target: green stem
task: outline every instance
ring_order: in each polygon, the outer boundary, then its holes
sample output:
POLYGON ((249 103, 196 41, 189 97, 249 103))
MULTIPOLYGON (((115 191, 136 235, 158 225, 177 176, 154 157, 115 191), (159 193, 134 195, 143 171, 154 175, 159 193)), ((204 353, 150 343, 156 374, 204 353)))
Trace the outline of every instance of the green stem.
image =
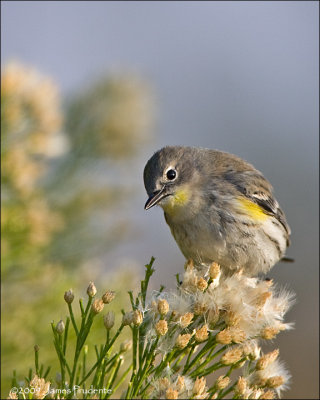
POLYGON ((63 343, 63 353, 65 356, 66 352, 67 342, 68 335, 68 331, 70 322, 70 318, 68 316, 66 319, 66 323, 65 327, 63 343))
MULTIPOLYGON (((115 386, 113 390, 113 395, 116 391, 124 381, 126 377, 132 368, 132 365, 130 365, 124 373, 118 382, 115 386)), ((108 394, 106 398, 110 398, 109 397, 111 394, 110 395, 108 394)))
POLYGON ((206 357, 206 360, 201 363, 201 365, 194 369, 193 374, 197 374, 199 371, 200 370, 206 365, 212 361, 211 355, 214 350, 215 347, 213 347, 209 352, 206 357))
POLYGON ((83 378, 79 384, 80 385, 90 376, 95 369, 101 362, 105 356, 109 349, 110 349, 121 332, 124 326, 124 325, 121 324, 115 335, 110 342, 105 345, 103 350, 99 358, 87 374, 84 379, 83 378))
MULTIPOLYGON (((63 361, 60 357, 59 361, 60 361, 61 379, 61 388, 64 388, 65 382, 65 366, 63 361)), ((60 350, 63 354, 63 346, 62 337, 63 336, 59 335, 59 339, 58 344, 60 350)))
POLYGON ((77 337, 78 335, 78 329, 75 321, 74 314, 72 309, 72 305, 69 303, 68 302, 68 307, 70 316, 74 330, 76 334, 77 337))
POLYGON ((190 363, 191 364, 186 364, 186 365, 183 371, 183 374, 186 374, 188 370, 190 370, 192 367, 194 365, 204 356, 206 352, 216 345, 215 343, 211 343, 214 341, 214 337, 211 337, 205 345, 194 358, 190 363))
POLYGON ((110 374, 110 376, 107 383, 106 388, 109 389, 111 388, 116 378, 122 362, 122 357, 119 357, 119 358, 113 369, 110 374))
POLYGON ((137 345, 138 331, 138 327, 134 326, 133 325, 132 332, 133 345, 132 352, 132 360, 133 370, 136 370, 137 364, 137 345))
POLYGON ((133 384, 132 389, 133 387, 132 397, 138 394, 139 389, 143 382, 150 366, 155 357, 155 349, 158 343, 159 337, 157 337, 155 341, 151 347, 147 359, 146 359, 144 368, 138 372, 142 372, 137 374, 139 375, 135 375, 135 378, 130 380, 133 384))
MULTIPOLYGON (((202 366, 201 365, 195 369, 190 375, 190 377, 196 377, 200 372, 201 376, 206 376, 209 372, 206 371, 211 371, 212 366, 205 369, 201 371, 202 366)), ((227 345, 226 345, 216 352, 210 357, 208 357, 206 361, 207 361, 206 364, 210 362, 218 355, 224 351, 227 347, 227 345)), ((216 365, 215 363, 214 365, 216 365)))
POLYGON ((219 398, 225 398, 227 394, 228 395, 231 391, 233 391, 237 383, 237 380, 232 386, 223 392, 221 394, 219 398))
POLYGON ((35 357, 35 367, 36 373, 39 377, 40 376, 39 371, 39 347, 37 346, 36 348, 36 345, 34 349, 35 357))

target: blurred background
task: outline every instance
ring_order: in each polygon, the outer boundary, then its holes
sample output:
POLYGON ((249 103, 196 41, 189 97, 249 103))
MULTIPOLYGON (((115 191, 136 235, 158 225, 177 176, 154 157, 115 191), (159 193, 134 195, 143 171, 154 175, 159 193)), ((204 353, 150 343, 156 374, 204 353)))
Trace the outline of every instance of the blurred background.
MULTIPOLYGON (((64 291, 72 287, 84 296, 89 279, 99 281, 99 289, 113 288, 124 291, 143 275, 143 266, 154 255, 156 271, 152 284, 155 290, 162 284, 172 288, 174 275, 183 269, 184 260, 167 227, 160 208, 145 212, 143 208, 146 198, 142 177, 143 167, 153 152, 165 145, 188 145, 214 148, 234 153, 254 164, 271 182, 292 229, 292 244, 287 255, 295 259, 295 264, 278 264, 268 276, 296 293, 297 301, 286 320, 295 322, 295 330, 281 334, 272 345, 280 347, 280 354, 293 376, 291 388, 284 394, 284 398, 318 399, 318 331, 318 212, 319 6, 318 2, 241 2, 111 2, 47 2, 13 1, 1 3, 1 52, 2 230, 2 397, 7 397, 13 368, 22 378, 33 361, 33 344, 49 348, 50 321, 62 319, 67 313, 62 299, 64 291)), ((54 355, 43 350, 43 360, 51 362, 54 355)), ((127 301, 120 296, 119 308, 127 301)))

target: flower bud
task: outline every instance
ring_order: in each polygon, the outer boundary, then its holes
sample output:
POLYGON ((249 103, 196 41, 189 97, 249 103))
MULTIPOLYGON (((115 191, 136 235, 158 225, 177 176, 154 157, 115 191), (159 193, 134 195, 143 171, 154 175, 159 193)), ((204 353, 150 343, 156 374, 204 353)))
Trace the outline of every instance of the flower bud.
POLYGON ((91 307, 91 309, 94 314, 98 314, 99 313, 103 310, 104 306, 104 304, 102 300, 100 299, 95 299, 91 307))
POLYGON ((202 342, 208 339, 209 333, 208 335, 207 325, 203 325, 202 327, 197 329, 195 333, 195 340, 198 342, 202 342))
POLYGON ((185 348, 188 344, 192 336, 191 334, 182 334, 184 335, 179 335, 176 340, 175 345, 180 349, 181 349, 185 348))
POLYGON ((64 301, 65 299, 66 303, 70 304, 72 303, 74 299, 74 295, 72 289, 69 289, 69 290, 65 292, 64 297, 64 301))
POLYGON ((273 376, 268 379, 266 383, 266 386, 272 388, 276 388, 284 384, 285 380, 283 376, 273 376))
POLYGON ((201 315, 205 314, 208 310, 208 306, 206 302, 204 301, 197 301, 194 305, 193 310, 195 315, 201 315))
POLYGON ((241 329, 236 327, 233 327, 229 328, 233 343, 241 343, 245 341, 246 339, 246 332, 241 329))
POLYGON ((169 387, 166 391, 165 396, 166 399, 171 399, 173 400, 178 399, 178 395, 179 395, 177 390, 173 390, 175 389, 169 387))
POLYGON ((130 340, 126 340, 120 344, 120 352, 123 353, 129 351, 132 347, 132 341, 130 340))
POLYGON ((241 359, 243 356, 243 351, 239 346, 228 351, 223 355, 221 359, 221 363, 225 365, 231 365, 236 363, 241 360, 241 359))
POLYGON ((209 271, 209 275, 212 280, 214 280, 220 277, 221 273, 220 265, 215 262, 213 262, 210 266, 209 271))
POLYGON ((158 380, 159 388, 161 391, 164 390, 168 389, 170 387, 170 383, 167 377, 163 377, 158 380))
POLYGON ((203 278, 201 277, 197 279, 197 283, 196 284, 198 289, 202 291, 203 291, 207 288, 208 284, 206 280, 203 278))
POLYGON ((247 388, 247 381, 244 377, 240 376, 236 384, 235 391, 238 394, 243 395, 245 392, 247 388))
POLYGON ((227 376, 221 375, 223 376, 218 377, 217 381, 215 383, 215 387, 219 390, 221 390, 225 388, 229 385, 230 381, 230 378, 227 376))
POLYGON ((182 392, 185 388, 185 380, 183 376, 178 376, 177 381, 176 379, 176 383, 175 385, 178 391, 178 392, 182 392))
POLYGON ((155 329, 157 333, 159 336, 163 336, 167 333, 168 329, 167 322, 166 320, 160 320, 156 323, 155 328, 155 329))
POLYGON ((110 330, 114 325, 115 319, 115 315, 113 311, 109 311, 105 316, 104 314, 103 322, 104 320, 104 325, 107 330, 110 330))
POLYGON ((57 323, 56 328, 56 332, 60 335, 64 332, 65 328, 65 324, 64 324, 63 320, 61 320, 57 323))
POLYGON ((166 315, 168 313, 169 309, 169 305, 167 301, 168 300, 162 299, 161 298, 158 302, 157 307, 158 311, 160 314, 161 315, 166 315))
POLYGON ((207 317, 207 321, 210 327, 214 327, 217 322, 218 322, 219 318, 219 309, 217 307, 213 307, 209 309, 208 315, 207 317))
POLYGON ((104 304, 108 304, 112 302, 115 297, 115 292, 113 291, 106 291, 102 297, 102 298, 104 304))
POLYGON ((143 320, 143 315, 141 311, 139 310, 135 310, 132 315, 132 319, 133 325, 138 326, 140 326, 142 324, 143 320))
POLYGON ((206 389, 206 381, 205 377, 197 378, 199 377, 197 377, 194 383, 193 389, 193 393, 195 396, 200 395, 202 395, 206 389))
POLYGON ((122 319, 122 323, 124 326, 129 325, 133 322, 133 314, 132 312, 128 312, 124 314, 122 319))
POLYGON ((179 323, 182 328, 185 328, 190 325, 194 316, 194 314, 190 312, 188 312, 181 316, 180 319, 179 323))
POLYGON ((96 295, 97 291, 97 290, 93 282, 90 282, 88 287, 87 289, 87 293, 89 297, 94 297, 96 295))
POLYGON ((194 267, 194 261, 192 259, 188 259, 184 266, 185 270, 189 270, 187 269, 192 270, 194 267))
POLYGON ((225 344, 230 344, 232 341, 232 337, 229 329, 227 328, 219 332, 216 336, 216 342, 222 344, 227 345, 225 344))
POLYGON ((261 336, 263 339, 270 340, 274 338, 280 331, 281 330, 277 327, 272 327, 271 326, 264 328, 261 332, 261 336))
POLYGON ((256 364, 256 369, 258 370, 262 370, 264 369, 274 362, 277 358, 279 354, 279 349, 275 349, 275 350, 260 357, 256 364))
POLYGON ((271 390, 268 390, 262 394, 262 395, 258 398, 262 400, 275 399, 276 397, 275 393, 271 390))

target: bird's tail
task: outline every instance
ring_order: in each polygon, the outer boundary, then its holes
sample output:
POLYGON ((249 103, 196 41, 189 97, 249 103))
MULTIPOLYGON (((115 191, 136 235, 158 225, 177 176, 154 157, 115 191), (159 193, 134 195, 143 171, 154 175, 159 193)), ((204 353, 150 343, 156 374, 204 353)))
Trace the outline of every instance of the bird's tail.
POLYGON ((280 261, 285 262, 291 262, 291 263, 296 261, 292 258, 284 256, 284 257, 281 258, 280 261))

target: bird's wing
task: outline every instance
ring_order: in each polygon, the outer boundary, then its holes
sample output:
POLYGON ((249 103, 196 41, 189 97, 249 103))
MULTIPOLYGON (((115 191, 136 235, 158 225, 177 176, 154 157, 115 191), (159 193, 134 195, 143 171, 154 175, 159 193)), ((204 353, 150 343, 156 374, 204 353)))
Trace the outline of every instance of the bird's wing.
POLYGON ((284 214, 277 201, 274 197, 272 192, 273 190, 271 185, 258 170, 249 170, 235 173, 230 171, 226 172, 225 178, 236 187, 238 191, 248 199, 261 207, 265 213, 274 217, 283 225, 288 236, 288 246, 289 244, 289 236, 291 231, 284 214))

